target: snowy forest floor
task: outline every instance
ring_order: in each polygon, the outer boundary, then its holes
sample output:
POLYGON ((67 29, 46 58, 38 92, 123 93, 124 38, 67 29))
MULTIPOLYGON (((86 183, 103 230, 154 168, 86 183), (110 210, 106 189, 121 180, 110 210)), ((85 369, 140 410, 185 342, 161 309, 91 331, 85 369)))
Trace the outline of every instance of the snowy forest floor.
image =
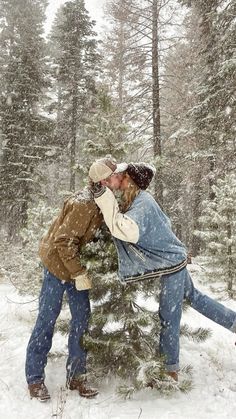
MULTIPOLYGON (((212 336, 204 342, 197 343, 185 337, 181 337, 181 366, 191 364, 193 368, 193 390, 186 394, 176 393, 171 396, 164 396, 153 390, 147 389, 136 393, 132 400, 121 400, 115 392, 116 382, 104 381, 99 386, 100 395, 95 399, 87 400, 79 397, 75 392, 66 392, 64 387, 65 383, 65 357, 55 358, 49 358, 46 373, 46 383, 51 394, 52 401, 41 405, 37 400, 30 400, 28 393, 24 375, 25 350, 29 338, 37 308, 37 301, 26 303, 28 298, 19 296, 13 285, 7 282, 6 278, 0 278, 0 296, 1 318, 0 347, 1 358, 0 369, 0 418, 44 419, 53 417, 67 419, 204 419, 218 419, 235 417, 236 405, 236 349, 235 344, 236 336, 191 309, 183 314, 183 322, 194 327, 206 327, 212 329, 212 336)), ((66 351, 66 337, 55 332, 52 351, 66 351)), ((198 266, 193 264, 189 266, 195 283, 202 291, 212 295, 209 288, 198 282, 200 272, 198 266)), ((236 311, 236 301, 225 299, 222 303, 236 311)))

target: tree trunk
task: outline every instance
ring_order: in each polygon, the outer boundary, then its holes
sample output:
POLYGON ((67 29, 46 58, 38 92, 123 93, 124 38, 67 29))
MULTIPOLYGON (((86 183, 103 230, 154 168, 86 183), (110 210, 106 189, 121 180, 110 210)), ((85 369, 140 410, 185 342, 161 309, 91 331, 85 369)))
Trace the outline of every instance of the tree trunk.
MULTIPOLYGON (((153 0, 152 9, 152 92, 153 114, 153 143, 154 159, 160 159, 161 155, 161 137, 160 114, 160 109, 159 86, 159 68, 158 39, 158 12, 159 0, 153 0)), ((155 197, 158 201, 161 206, 163 205, 163 192, 162 171, 160 166, 160 162, 158 162, 155 185, 155 197)))
POLYGON ((215 198, 215 192, 213 191, 213 187, 215 184, 215 178, 214 171, 215 173, 216 160, 215 155, 210 155, 208 159, 209 161, 209 176, 208 174, 209 183, 208 181, 209 187, 209 199, 213 201, 215 198))
POLYGON ((118 86, 118 94, 119 108, 121 109, 121 113, 123 116, 123 98, 124 78, 124 30, 123 28, 124 24, 122 21, 120 24, 120 28, 119 35, 120 33, 119 42, 119 67, 118 86))
MULTIPOLYGON (((227 290, 230 298, 231 297, 232 299, 233 295, 233 267, 232 250, 232 246, 233 245, 229 244, 227 246, 227 290)), ((229 214, 227 214, 227 239, 230 241, 232 237, 232 233, 231 222, 229 214)))
POLYGON ((200 187, 201 179, 201 173, 199 172, 196 177, 194 184, 193 208, 192 215, 193 213, 193 222, 192 237, 190 249, 191 252, 194 257, 198 255, 200 250, 201 245, 201 241, 199 237, 194 235, 193 233, 195 230, 199 230, 200 205, 202 200, 202 191, 200 187))
POLYGON ((72 112, 71 131, 70 152, 70 190, 71 192, 75 192, 75 169, 74 171, 76 156, 76 145, 77 125, 77 119, 78 107, 77 94, 78 90, 76 85, 73 95, 72 104, 72 112))

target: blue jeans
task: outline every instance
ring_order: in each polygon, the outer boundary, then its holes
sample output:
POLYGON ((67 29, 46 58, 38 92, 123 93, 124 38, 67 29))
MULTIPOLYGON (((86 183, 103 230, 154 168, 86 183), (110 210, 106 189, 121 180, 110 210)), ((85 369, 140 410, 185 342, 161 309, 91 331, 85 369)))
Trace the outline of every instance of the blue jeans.
POLYGON ((81 339, 88 326, 90 311, 89 293, 87 290, 83 291, 77 291, 73 282, 62 282, 45 268, 43 283, 39 299, 39 311, 35 326, 28 344, 25 369, 27 382, 30 384, 41 382, 44 380, 45 376, 44 370, 47 363, 47 356, 52 345, 52 339, 56 320, 60 313, 62 305, 63 294, 66 290, 68 297, 70 310, 72 318, 71 318, 68 342, 68 351, 69 353, 66 365, 67 375, 67 379, 86 373, 86 352, 81 343, 81 339))
POLYGON ((215 300, 203 294, 195 288, 186 267, 179 272, 161 277, 161 287, 159 311, 159 315, 161 323, 161 328, 159 350, 160 354, 165 356, 166 371, 177 371, 179 368, 179 343, 180 323, 182 312, 182 304, 184 299, 188 300, 192 308, 220 325, 233 332, 236 332, 236 312, 233 311, 227 308, 215 300))

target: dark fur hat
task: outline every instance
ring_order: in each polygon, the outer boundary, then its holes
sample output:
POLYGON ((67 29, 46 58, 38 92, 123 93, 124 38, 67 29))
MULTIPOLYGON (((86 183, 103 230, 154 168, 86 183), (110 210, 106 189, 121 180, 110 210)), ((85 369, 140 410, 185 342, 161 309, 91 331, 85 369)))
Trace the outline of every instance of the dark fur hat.
POLYGON ((155 174, 155 168, 154 168, 148 164, 144 163, 129 163, 127 168, 126 171, 131 178, 136 184, 140 189, 145 190, 149 185, 151 181, 155 174))

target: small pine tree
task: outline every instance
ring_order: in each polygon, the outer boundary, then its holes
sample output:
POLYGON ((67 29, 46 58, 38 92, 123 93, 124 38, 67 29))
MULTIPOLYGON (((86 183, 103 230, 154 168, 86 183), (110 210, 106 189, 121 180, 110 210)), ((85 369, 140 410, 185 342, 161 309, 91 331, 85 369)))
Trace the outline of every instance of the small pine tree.
POLYGON ((208 272, 207 276, 211 282, 219 281, 224 284, 224 290, 227 290, 230 297, 234 297, 236 290, 236 209, 235 205, 236 197, 236 178, 235 174, 229 174, 223 179, 219 179, 213 190, 215 197, 213 201, 208 199, 203 202, 203 212, 200 218, 201 229, 195 232, 201 239, 205 247, 205 254, 207 257, 207 268, 208 272))
POLYGON ((116 377, 124 382, 117 391, 124 397, 131 397, 132 393, 146 387, 150 383, 159 391, 166 393, 179 389, 185 392, 191 388, 190 370, 186 369, 186 378, 179 385, 164 374, 164 359, 159 356, 157 351, 160 328, 159 318, 154 311, 148 309, 145 304, 138 302, 151 294, 158 295, 159 281, 152 281, 149 285, 141 283, 125 286, 118 281, 117 274, 117 257, 114 245, 105 226, 98 235, 96 243, 88 244, 83 250, 82 260, 87 266, 93 279, 93 287, 91 294, 93 306, 89 333, 84 338, 84 343, 89 351, 89 369, 93 378, 116 377))

